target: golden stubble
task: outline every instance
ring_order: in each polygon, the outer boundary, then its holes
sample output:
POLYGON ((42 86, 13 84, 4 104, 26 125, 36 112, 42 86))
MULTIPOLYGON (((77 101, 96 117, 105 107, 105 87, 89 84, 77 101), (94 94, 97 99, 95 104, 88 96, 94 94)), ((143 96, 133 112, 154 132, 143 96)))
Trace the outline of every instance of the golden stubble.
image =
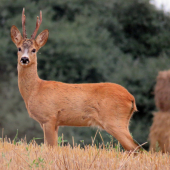
POLYGON ((72 148, 70 145, 66 146, 47 147, 46 145, 38 145, 34 142, 27 144, 26 142, 22 142, 14 144, 14 142, 5 141, 5 142, 0 141, 0 169, 3 170, 9 169, 13 170, 28 169, 38 169, 61 170, 65 169, 72 170, 85 170, 89 169, 96 170, 128 170, 136 170, 155 169, 159 170, 165 169, 163 170, 169 169, 170 162, 170 158, 168 154, 163 154, 160 152, 155 153, 147 152, 139 153, 136 157, 132 154, 129 156, 128 152, 121 152, 111 147, 103 149, 88 145, 83 148, 80 147, 80 145, 76 146, 76 145, 72 148))

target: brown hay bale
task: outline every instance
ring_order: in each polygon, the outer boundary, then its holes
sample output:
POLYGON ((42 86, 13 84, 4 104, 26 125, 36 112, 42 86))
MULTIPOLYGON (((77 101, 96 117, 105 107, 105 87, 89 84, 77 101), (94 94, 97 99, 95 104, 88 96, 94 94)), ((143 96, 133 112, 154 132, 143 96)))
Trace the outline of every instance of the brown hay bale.
POLYGON ((150 141, 150 150, 157 151, 158 148, 155 148, 159 146, 159 148, 163 153, 168 152, 170 153, 170 112, 157 112, 155 113, 154 114, 153 123, 150 129, 149 139, 150 141))
POLYGON ((166 71, 163 71, 159 72, 159 73, 157 77, 157 82, 155 88, 155 93, 154 91, 155 97, 155 102, 156 106, 160 111, 164 112, 168 112, 169 111, 170 113, 170 70, 166 71))

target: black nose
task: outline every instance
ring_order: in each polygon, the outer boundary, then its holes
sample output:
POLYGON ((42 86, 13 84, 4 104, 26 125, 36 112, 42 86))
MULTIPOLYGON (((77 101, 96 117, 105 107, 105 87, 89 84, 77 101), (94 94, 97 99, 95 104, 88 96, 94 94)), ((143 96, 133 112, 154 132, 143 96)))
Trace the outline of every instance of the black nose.
POLYGON ((20 61, 20 62, 24 64, 28 64, 29 63, 29 59, 26 57, 22 57, 20 61))

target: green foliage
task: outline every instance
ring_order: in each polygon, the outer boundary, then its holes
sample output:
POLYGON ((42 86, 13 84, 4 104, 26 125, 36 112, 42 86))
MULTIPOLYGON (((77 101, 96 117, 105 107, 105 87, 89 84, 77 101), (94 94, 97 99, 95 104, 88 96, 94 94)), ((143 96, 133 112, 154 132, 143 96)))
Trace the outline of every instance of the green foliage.
POLYGON ((65 142, 69 142, 68 141, 63 139, 63 134, 62 136, 58 136, 58 146, 59 146, 63 143, 64 145, 65 142))
POLYGON ((158 142, 156 142, 155 150, 156 152, 160 152, 160 147, 158 142))
POLYGON ((15 135, 13 142, 14 140, 14 145, 16 145, 17 141, 16 141, 18 137, 18 128, 17 130, 16 137, 15 135))
POLYGON ((104 24, 108 29, 112 36, 115 40, 115 43, 119 46, 121 50, 125 53, 131 54, 134 58, 143 57, 158 57, 163 52, 169 54, 170 52, 169 47, 169 43, 170 39, 169 38, 170 34, 168 30, 170 27, 170 18, 162 11, 158 11, 154 6, 150 5, 148 0, 143 1, 141 0, 130 0, 126 3, 122 0, 116 2, 112 9, 112 16, 105 21, 104 24), (117 22, 111 21, 113 17, 117 22))
MULTIPOLYGON (((148 138, 148 134, 151 123, 152 113, 155 109, 153 89, 155 84, 156 77, 159 71, 169 69, 170 21, 169 15, 157 9, 146 0, 105 0, 51 0, 47 1, 31 0, 27 1, 19 0, 1 0, 0 3, 0 67, 0 94, 0 127, 5 129, 4 134, 11 138, 15 138, 16 129, 19 129, 18 137, 23 138, 26 134, 27 140, 31 140, 35 136, 42 139, 43 134, 37 122, 29 118, 23 101, 18 90, 17 83, 17 59, 16 48, 10 38, 10 29, 12 25, 16 25, 21 32, 21 16, 22 8, 25 7, 26 19, 26 29, 29 38, 35 28, 36 18, 41 8, 43 14, 43 21, 40 30, 49 29, 50 35, 47 43, 38 53, 38 69, 40 77, 44 79, 61 81, 71 83, 112 82, 119 83, 125 87, 135 96, 137 105, 139 112, 134 115, 130 128, 134 138, 140 143, 144 143, 148 138)), ((91 137, 95 135, 95 130, 87 128, 64 127, 59 129, 59 135, 63 134, 71 144, 73 135, 76 143, 83 139, 85 144, 91 143, 91 137)), ((103 141, 110 141, 106 133, 102 131, 103 141)), ((100 135, 95 140, 101 142, 100 135)))
POLYGON ((31 168, 33 166, 35 166, 35 168, 40 167, 45 168, 44 162, 45 164, 44 158, 38 157, 36 160, 35 158, 31 164, 31 168))

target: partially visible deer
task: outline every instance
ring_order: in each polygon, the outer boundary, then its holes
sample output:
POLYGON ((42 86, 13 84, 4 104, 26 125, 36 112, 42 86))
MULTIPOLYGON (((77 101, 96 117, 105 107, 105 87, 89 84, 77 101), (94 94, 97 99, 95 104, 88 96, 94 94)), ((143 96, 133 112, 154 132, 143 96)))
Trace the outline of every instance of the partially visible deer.
POLYGON ((24 10, 23 8, 22 17, 23 38, 17 27, 13 25, 11 28, 11 36, 12 40, 18 49, 18 84, 20 92, 23 98, 30 117, 38 121, 43 129, 46 143, 51 146, 57 145, 58 131, 59 126, 96 126, 105 130, 116 138, 127 151, 134 150, 138 145, 133 140, 129 132, 129 122, 132 115, 137 110, 134 97, 123 87, 117 84, 111 83, 77 84, 70 84, 54 81, 46 81, 39 78, 37 71, 37 52, 47 41, 50 32, 47 29, 43 31, 35 38, 42 21, 42 13, 40 10, 40 18, 37 16, 36 28, 30 39, 27 39, 25 27, 25 19, 24 10))

